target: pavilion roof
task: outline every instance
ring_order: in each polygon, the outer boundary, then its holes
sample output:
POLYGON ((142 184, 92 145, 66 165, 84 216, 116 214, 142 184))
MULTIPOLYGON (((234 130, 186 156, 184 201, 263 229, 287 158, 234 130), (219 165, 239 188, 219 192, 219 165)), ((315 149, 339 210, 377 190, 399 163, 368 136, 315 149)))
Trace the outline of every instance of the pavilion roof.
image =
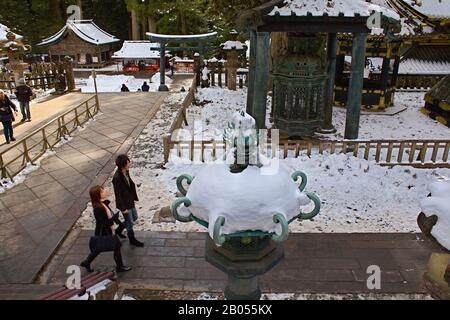
POLYGON ((399 69, 399 74, 430 74, 445 75, 450 74, 450 45, 419 45, 408 50, 402 58, 399 69))
MULTIPOLYGON (((366 2, 363 0, 273 0, 254 8, 246 11, 241 14, 239 19, 241 27, 249 29, 256 29, 260 32, 304 32, 308 33, 329 32, 345 33, 349 32, 354 33, 371 33, 373 30, 368 27, 368 18, 378 11, 382 17, 382 23, 381 28, 388 27, 390 32, 400 28, 400 17, 395 11, 388 7, 366 2)), ((382 28, 375 33, 379 34, 383 32, 382 28)))
POLYGON ((125 41, 122 47, 119 51, 115 52, 112 58, 117 59, 147 59, 160 58, 160 54, 159 50, 160 44, 158 43, 153 43, 149 41, 125 41))
POLYGON ((424 0, 420 1, 414 0, 400 0, 403 4, 416 11, 432 19, 438 19, 436 20, 446 19, 450 18, 450 1, 442 0, 424 0))
POLYGON ((64 38, 68 31, 72 31, 76 36, 82 40, 94 45, 101 45, 113 43, 121 41, 119 39, 103 30, 94 23, 93 20, 68 20, 63 28, 55 34, 50 37, 43 40, 37 45, 40 46, 45 46, 50 45, 56 43, 60 41, 64 38))
POLYGON ((271 16, 289 16, 293 15, 300 16, 333 16, 337 17, 339 16, 350 17, 363 16, 367 17, 371 16, 373 12, 380 12, 385 16, 396 20, 400 19, 399 15, 394 11, 386 7, 360 0, 284 0, 282 7, 274 6, 273 10, 268 14, 271 16))

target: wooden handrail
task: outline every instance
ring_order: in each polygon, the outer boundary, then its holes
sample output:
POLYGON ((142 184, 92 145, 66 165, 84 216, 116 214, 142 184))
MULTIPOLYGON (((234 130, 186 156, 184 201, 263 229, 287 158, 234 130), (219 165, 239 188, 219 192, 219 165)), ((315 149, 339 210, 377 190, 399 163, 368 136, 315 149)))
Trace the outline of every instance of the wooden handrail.
MULTIPOLYGON (((425 166, 435 168, 450 167, 449 157, 450 149, 450 140, 326 140, 316 141, 294 140, 281 140, 279 143, 279 150, 283 158, 289 157, 290 153, 295 157, 299 156, 301 151, 305 151, 306 156, 311 156, 315 149, 320 155, 327 151, 332 154, 337 153, 350 153, 356 157, 362 157, 367 160, 373 160, 377 163, 388 166, 407 165, 423 167, 425 166), (363 155, 358 151, 363 150, 363 155), (410 153, 406 158, 405 153, 410 153)), ((221 141, 208 140, 206 141, 182 140, 172 140, 170 134, 164 137, 164 147, 165 161, 168 162, 170 150, 177 150, 177 153, 180 157, 183 149, 189 154, 189 160, 194 160, 195 151, 201 150, 201 162, 204 158, 204 153, 206 149, 214 149, 214 157, 216 149, 220 149, 226 152, 226 145, 221 141)), ((271 146, 269 141, 268 150, 270 151, 271 146)))
POLYGON ((6 149, 0 152, 0 164, 1 178, 4 179, 8 178, 14 181, 14 177, 22 171, 29 163, 33 164, 48 150, 50 150, 63 139, 96 115, 101 111, 97 98, 95 95, 78 105, 49 121, 39 128, 24 137, 6 149), (16 150, 22 148, 17 156, 12 156, 11 159, 6 160, 6 155, 13 150, 16 150), (35 154, 31 156, 30 152, 42 144, 42 148, 35 154), (19 168, 13 172, 7 168, 13 164, 19 168), (50 142, 49 138, 56 134, 55 142, 50 142), (73 113, 75 116, 66 122, 66 118, 73 113), (51 126, 55 126, 56 130, 47 130, 51 126), (73 126, 69 131, 68 127, 73 121, 73 126), (22 163, 15 163, 18 159, 22 159, 22 163), (31 141, 38 136, 38 142, 31 141), (79 107, 83 109, 79 113, 79 107), (84 119, 79 118, 85 115, 84 119), (32 143, 28 143, 29 139, 32 143), (89 104, 93 101, 93 104, 89 104))

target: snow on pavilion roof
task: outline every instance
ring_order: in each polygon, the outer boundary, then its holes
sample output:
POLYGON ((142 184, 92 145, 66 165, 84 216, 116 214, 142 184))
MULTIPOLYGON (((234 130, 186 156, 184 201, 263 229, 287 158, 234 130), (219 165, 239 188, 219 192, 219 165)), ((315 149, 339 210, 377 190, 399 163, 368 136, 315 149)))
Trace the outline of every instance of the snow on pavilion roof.
POLYGON ((39 46, 43 46, 52 44, 61 40, 65 35, 68 30, 73 31, 76 36, 83 40, 94 45, 100 45, 118 42, 121 40, 103 30, 99 27, 91 20, 68 20, 66 24, 59 32, 52 36, 44 40, 37 45, 39 46))
POLYGON ((399 69, 399 74, 432 74, 443 75, 450 74, 450 45, 444 45, 439 46, 429 45, 422 45, 409 50, 402 59, 399 69))
MULTIPOLYGON (((0 23, 0 42, 4 42, 9 40, 7 38, 6 36, 9 31, 11 31, 8 27, 0 23)), ((20 40, 24 38, 22 36, 15 33, 14 33, 16 36, 16 40, 20 40)))
POLYGON ((373 12, 381 12, 384 16, 396 20, 400 20, 400 16, 394 11, 386 7, 360 0, 285 0, 282 7, 275 6, 269 14, 271 16, 279 15, 280 16, 290 16, 294 14, 298 16, 305 16, 309 15, 316 16, 324 16, 322 15, 335 16, 354 17, 358 15, 370 17, 373 12))
POLYGON ((160 58, 160 54, 159 49, 153 49, 161 47, 159 43, 153 43, 149 41, 125 41, 122 47, 119 51, 115 52, 112 58, 117 59, 147 59, 160 58))
POLYGON ((450 18, 450 0, 420 0, 422 1, 414 0, 399 0, 402 1, 418 12, 431 18, 440 19, 445 19, 450 18))

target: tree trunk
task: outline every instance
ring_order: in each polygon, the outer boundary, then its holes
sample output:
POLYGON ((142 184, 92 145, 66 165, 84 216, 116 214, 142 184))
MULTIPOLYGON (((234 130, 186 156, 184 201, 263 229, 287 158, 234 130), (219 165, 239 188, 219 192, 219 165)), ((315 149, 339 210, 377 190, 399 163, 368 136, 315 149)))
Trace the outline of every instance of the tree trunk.
POLYGON ((154 33, 156 33, 156 21, 154 17, 150 16, 148 18, 148 28, 149 32, 154 33))
POLYGON ((83 20, 83 16, 82 5, 82 0, 77 0, 77 5, 80 9, 80 20, 83 20))
POLYGON ((133 10, 131 11, 132 29, 132 40, 140 40, 140 33, 138 20, 137 15, 135 10, 133 10))

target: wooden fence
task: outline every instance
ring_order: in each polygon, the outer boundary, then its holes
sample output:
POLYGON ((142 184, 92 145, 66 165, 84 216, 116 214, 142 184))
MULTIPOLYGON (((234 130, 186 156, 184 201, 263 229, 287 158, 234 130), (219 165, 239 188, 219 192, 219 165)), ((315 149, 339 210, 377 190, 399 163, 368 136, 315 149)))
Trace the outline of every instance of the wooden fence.
MULTIPOLYGON (((181 128, 184 122, 187 126, 187 118, 186 111, 188 107, 192 104, 195 98, 195 93, 197 89, 196 79, 194 78, 192 82, 191 86, 187 95, 183 101, 181 106, 176 117, 169 130, 169 133, 163 136, 164 153, 164 157, 166 160, 166 150, 170 150, 168 144, 170 144, 172 134, 176 130, 181 128)), ((167 158, 166 163, 168 160, 169 154, 167 154, 167 158)))
POLYGON ((8 178, 14 181, 14 177, 26 168, 29 164, 33 164, 48 151, 53 149, 58 144, 77 129, 91 119, 101 111, 98 101, 98 97, 94 96, 77 106, 50 121, 43 126, 28 135, 13 145, 5 149, 0 152, 0 162, 1 178, 6 179, 8 178))
MULTIPOLYGON (((270 141, 267 143, 266 154, 284 159, 287 158, 295 158, 301 155, 310 156, 314 154, 328 154, 351 153, 353 156, 372 161, 384 166, 406 166, 436 168, 450 168, 449 156, 450 146, 450 140, 407 140, 403 141, 395 140, 375 140, 371 141, 365 140, 322 141, 282 140, 280 142, 278 150, 271 147, 270 141)), ((176 156, 180 157, 184 157, 192 161, 198 161, 215 160, 226 152, 226 146, 223 141, 175 141, 168 139, 164 144, 164 158, 167 163, 171 153, 176 156)))

